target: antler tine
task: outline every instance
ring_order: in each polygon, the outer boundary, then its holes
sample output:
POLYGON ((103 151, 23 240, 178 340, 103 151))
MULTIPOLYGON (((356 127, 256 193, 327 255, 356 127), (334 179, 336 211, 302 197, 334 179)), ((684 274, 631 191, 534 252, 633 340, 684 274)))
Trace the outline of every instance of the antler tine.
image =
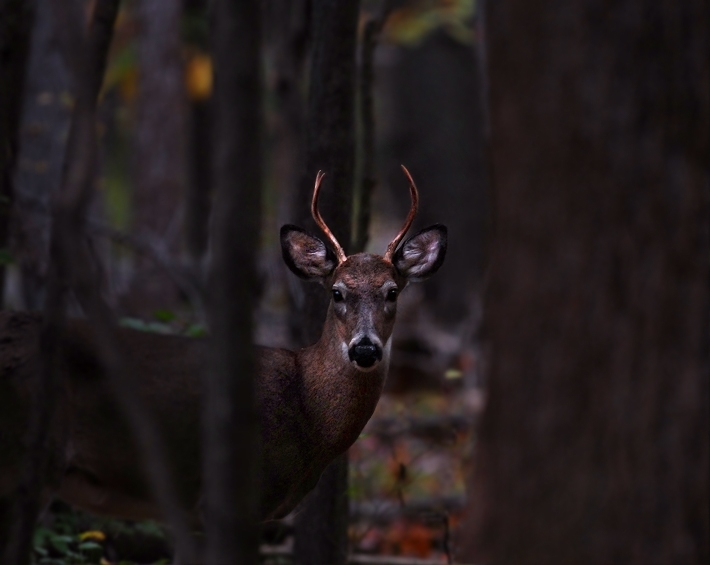
POLYGON ((322 180, 325 175, 322 171, 318 171, 316 178, 312 200, 311 211, 313 218, 317 224, 327 237, 333 246, 339 262, 343 263, 346 259, 345 252, 333 234, 324 221, 318 210, 318 199, 322 180))
POLYGON ((418 191, 411 175, 405 166, 401 164, 401 167, 408 179, 410 184, 409 186, 411 199, 411 206, 408 215, 402 228, 392 241, 388 246, 384 255, 384 259, 391 262, 395 252, 399 244, 406 234, 410 227, 416 215, 418 208, 418 191))

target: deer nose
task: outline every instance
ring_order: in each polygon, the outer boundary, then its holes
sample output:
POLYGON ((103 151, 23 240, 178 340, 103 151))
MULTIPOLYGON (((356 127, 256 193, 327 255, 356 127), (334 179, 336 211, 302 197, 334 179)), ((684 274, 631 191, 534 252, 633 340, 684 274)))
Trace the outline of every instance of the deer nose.
POLYGON ((382 359, 382 348, 374 343, 367 337, 363 337, 360 341, 349 349, 349 359, 354 362, 359 366, 363 368, 369 368, 382 359))

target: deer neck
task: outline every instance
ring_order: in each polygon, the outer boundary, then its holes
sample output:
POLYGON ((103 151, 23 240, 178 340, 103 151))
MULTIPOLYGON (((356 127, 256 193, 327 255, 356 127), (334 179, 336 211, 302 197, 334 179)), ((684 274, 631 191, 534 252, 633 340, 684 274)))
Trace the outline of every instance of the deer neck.
POLYGON ((390 348, 389 341, 384 349, 383 358, 376 368, 368 372, 358 371, 347 358, 347 349, 343 353, 344 346, 337 336, 330 310, 320 340, 315 344, 300 351, 298 355, 303 375, 306 409, 313 425, 313 431, 319 436, 320 444, 331 454, 338 454, 347 450, 357 438, 374 411, 382 391, 388 369, 390 348))

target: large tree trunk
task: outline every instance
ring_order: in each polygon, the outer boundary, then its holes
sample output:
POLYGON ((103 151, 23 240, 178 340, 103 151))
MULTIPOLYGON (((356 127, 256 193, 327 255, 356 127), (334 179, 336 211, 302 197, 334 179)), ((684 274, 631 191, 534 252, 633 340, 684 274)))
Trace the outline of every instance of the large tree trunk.
MULTIPOLYGON (((318 169, 326 172, 319 210, 347 254, 350 248, 355 152, 355 59, 359 2, 339 2, 332 0, 315 0, 312 5, 312 35, 309 98, 306 131, 306 149, 305 170, 300 183, 294 207, 294 220, 313 233, 317 231, 309 213, 314 180, 318 169)), ((347 551, 347 459, 344 455, 327 468, 313 494, 305 501, 303 511, 297 516, 295 553, 297 561, 303 565, 336 565, 345 563, 347 551)), ((303 293, 298 301, 293 324, 296 340, 302 345, 314 343, 320 336, 327 305, 326 295, 322 288, 313 285, 300 287, 303 293)))
POLYGON ((259 480, 259 441, 255 386, 256 357, 253 345, 253 297, 258 294, 256 261, 260 238, 261 200, 261 140, 262 126, 260 64, 261 38, 259 2, 219 0, 212 5, 212 51, 215 64, 213 143, 213 175, 216 203, 213 212, 209 307, 212 342, 211 366, 206 381, 206 399, 204 409, 204 466, 208 564, 234 563, 247 564, 256 563, 258 554, 259 480))
POLYGON ((660 564, 707 563, 710 558, 708 409, 710 256, 708 167, 710 116, 707 3, 628 0, 617 4, 513 1, 489 3, 487 19, 495 224, 485 314, 492 352, 489 397, 477 439, 477 462, 470 505, 476 535, 468 537, 476 559, 488 563, 591 563, 660 564))

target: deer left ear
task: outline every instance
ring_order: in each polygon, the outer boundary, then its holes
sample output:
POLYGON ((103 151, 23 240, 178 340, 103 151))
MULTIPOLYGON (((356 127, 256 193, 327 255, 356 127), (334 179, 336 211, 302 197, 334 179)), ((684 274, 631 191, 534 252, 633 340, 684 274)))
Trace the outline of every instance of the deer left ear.
POLYGON ((281 229, 280 236, 283 258, 286 264, 293 273, 303 279, 312 281, 323 282, 332 272, 338 264, 338 260, 320 239, 309 234, 299 227, 292 225, 284 225, 281 229))
POLYGON ((445 258, 447 243, 447 227, 437 224, 424 229, 407 240, 396 251, 393 258, 393 263, 398 272, 410 282, 419 282, 434 274, 441 266, 445 258))

